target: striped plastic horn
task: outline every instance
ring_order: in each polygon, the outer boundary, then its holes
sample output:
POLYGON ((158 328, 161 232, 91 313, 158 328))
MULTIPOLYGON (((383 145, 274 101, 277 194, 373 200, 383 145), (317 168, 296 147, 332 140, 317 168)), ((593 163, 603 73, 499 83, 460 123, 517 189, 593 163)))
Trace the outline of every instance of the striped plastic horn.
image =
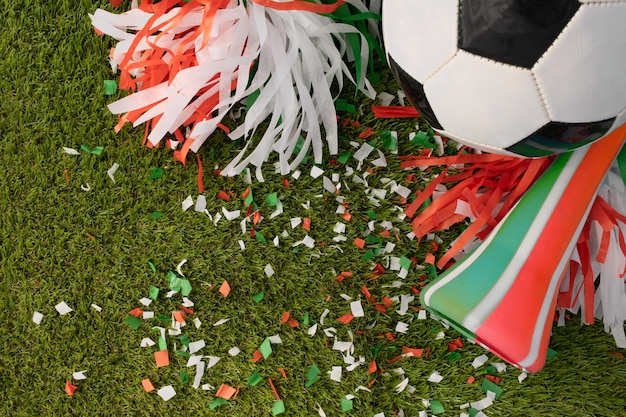
POLYGON ((542 176, 482 243, 422 291, 421 297, 422 305, 473 341, 515 366, 529 372, 538 372, 545 364, 553 317, 561 279, 602 180, 626 140, 626 124, 592 145, 559 156, 542 176))

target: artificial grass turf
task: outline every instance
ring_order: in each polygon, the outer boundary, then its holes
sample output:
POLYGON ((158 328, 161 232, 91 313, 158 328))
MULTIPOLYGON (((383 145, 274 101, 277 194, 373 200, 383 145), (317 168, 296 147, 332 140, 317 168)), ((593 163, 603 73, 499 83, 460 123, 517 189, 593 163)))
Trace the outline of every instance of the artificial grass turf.
MULTIPOLYGON (((475 346, 464 346, 459 360, 446 360, 447 343, 460 336, 434 320, 412 322, 408 334, 397 334, 395 342, 378 335, 393 332, 396 320, 407 320, 392 313, 379 313, 364 301, 360 288, 365 284, 376 298, 408 293, 420 274, 413 269, 400 289, 389 287, 399 279, 392 273, 369 279, 374 261, 362 261, 363 251, 349 243, 365 229, 372 208, 379 220, 391 220, 401 236, 393 256, 422 257, 430 248, 403 237, 410 225, 397 219, 392 197, 373 208, 362 185, 348 181, 342 191, 355 219, 347 225, 348 243, 334 245, 332 227, 339 220, 333 196, 323 191, 321 179, 313 180, 304 165, 302 178, 283 188, 280 177, 265 169, 266 183, 245 185, 241 179, 228 179, 209 174, 214 165, 224 166, 238 146, 218 136, 202 151, 208 212, 215 215, 223 206, 229 210, 242 209, 241 195, 249 186, 265 219, 255 229, 269 239, 266 245, 240 232, 239 220, 214 224, 205 214, 180 210, 181 201, 190 194, 197 196, 197 167, 192 159, 187 168, 172 160, 168 150, 149 150, 138 146, 143 132, 126 127, 118 136, 111 130, 117 118, 107 112, 106 104, 114 99, 103 95, 103 80, 115 78, 108 68, 109 40, 95 36, 86 15, 98 7, 110 7, 105 1, 3 1, 0 12, 0 414, 13 416, 92 415, 187 415, 268 416, 275 399, 266 379, 253 388, 245 381, 257 370, 264 378, 271 377, 291 416, 317 415, 318 403, 329 416, 341 414, 341 400, 345 395, 355 394, 353 409, 346 414, 355 416, 391 415, 400 408, 410 417, 425 409, 422 398, 440 401, 449 416, 460 415, 459 405, 485 397, 480 387, 485 367, 474 370, 470 364, 483 350, 475 346), (146 322, 136 332, 123 322, 128 312, 148 295, 150 284, 161 288, 161 296, 148 309, 168 316, 181 298, 166 299, 167 273, 183 259, 189 259, 182 269, 193 286, 194 310, 204 325, 183 328, 191 340, 205 339, 207 345, 200 353, 223 358, 215 367, 208 370, 202 382, 218 386, 222 383, 242 387, 237 399, 212 411, 209 407, 216 391, 193 390, 190 382, 182 383, 181 370, 193 378, 194 368, 185 368, 186 359, 172 352, 178 338, 168 337, 171 366, 156 369, 151 348, 138 348, 142 338, 156 336, 146 322), (338 329, 338 340, 351 340, 348 331, 353 331, 356 357, 364 356, 367 362, 353 372, 343 372, 342 383, 330 381, 327 372, 334 366, 343 365, 341 354, 326 347, 326 339, 320 329, 331 325, 338 329), (345 326, 333 320, 351 310, 340 294, 362 299, 366 315, 345 326), (281 334, 282 345, 273 345, 273 355, 257 363, 250 362, 250 357, 267 336, 281 334), (173 384, 177 395, 167 402, 141 389, 141 379, 150 378, 157 388, 173 384), (401 346, 432 349, 428 358, 407 358, 387 365, 387 360, 396 356, 401 346), (366 367, 374 358, 391 376, 379 376, 371 391, 353 391, 373 379, 366 367), (285 204, 285 213, 275 219, 268 219, 274 209, 265 203, 265 195, 276 192, 285 204), (62 146, 79 149, 82 144, 105 147, 101 156, 84 153, 77 157, 63 153, 62 146), (87 380, 73 381, 79 388, 72 398, 62 390, 73 372, 87 369, 87 380), (327 307, 331 312, 314 337, 308 336, 304 317, 308 313, 311 326, 327 307), (395 393, 402 378, 392 370, 401 367, 416 392, 395 393), (311 231, 290 228, 289 218, 311 217, 311 231), (320 380, 306 388, 306 373, 314 364, 321 369, 320 380), (301 325, 293 329, 279 322, 283 311, 289 311, 301 325), (317 241, 314 249, 291 246, 308 234, 317 241), (59 316, 53 306, 64 300, 75 310, 66 316, 59 316), (213 289, 227 279, 233 289, 227 299, 213 289), (236 196, 230 203, 214 198, 219 190, 233 191, 236 196), (115 184, 105 174, 114 162, 120 165, 115 184), (437 385, 425 381, 434 370, 445 376, 437 385), (149 180, 153 166, 166 171, 161 179, 149 180), (341 283, 334 281, 340 271, 350 271, 355 274, 341 283), (30 320, 35 310, 45 315, 39 327, 30 320), (277 274, 267 278, 262 269, 269 263, 277 274), (234 358, 226 352, 236 345, 243 352, 234 358), (276 248, 270 240, 288 230, 276 248), (232 320, 215 328, 211 324, 228 317, 232 320), (259 304, 251 298, 260 291, 265 293, 259 304), (104 308, 100 314, 90 308, 92 302, 104 308), (477 377, 476 384, 464 383, 470 374, 477 377), (241 252, 237 240, 244 240, 247 249, 241 252), (440 331, 446 331, 443 340, 435 340, 440 331), (285 380, 276 368, 285 368, 285 380), (156 220, 150 213, 164 213, 156 220)), ((608 352, 618 350, 600 325, 582 327, 571 321, 565 328, 555 328, 551 346, 558 354, 543 370, 519 384, 516 369, 499 375, 504 394, 484 412, 489 416, 618 416, 626 412, 626 362, 608 352)), ((415 129, 415 121, 374 121, 367 102, 361 99, 360 115, 343 115, 379 132, 384 129, 398 130, 400 138, 415 129)), ((405 183, 396 158, 389 154, 390 166, 367 177, 370 185, 381 188, 380 179, 388 177, 416 189, 424 184, 405 183)), ((346 127, 342 133, 352 141, 361 129, 346 127)), ((400 155, 418 151, 401 139, 400 155)), ((387 73, 383 79, 388 92, 397 89, 387 73)), ((447 243, 456 237, 454 231, 440 235, 447 243)), ((340 167, 323 166, 327 173, 343 171, 340 167)), ((380 147, 382 140, 377 134, 372 139, 380 147)))

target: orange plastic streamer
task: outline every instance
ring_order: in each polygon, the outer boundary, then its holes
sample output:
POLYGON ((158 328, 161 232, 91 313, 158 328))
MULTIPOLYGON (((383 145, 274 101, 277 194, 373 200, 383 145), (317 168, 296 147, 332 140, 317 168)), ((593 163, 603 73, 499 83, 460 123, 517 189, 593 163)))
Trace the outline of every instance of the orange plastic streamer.
POLYGON ((294 0, 290 2, 279 2, 272 0, 252 0, 257 4, 279 10, 298 10, 324 14, 329 14, 334 12, 342 5, 346 3, 342 0, 338 0, 332 4, 318 4, 303 0, 294 0))

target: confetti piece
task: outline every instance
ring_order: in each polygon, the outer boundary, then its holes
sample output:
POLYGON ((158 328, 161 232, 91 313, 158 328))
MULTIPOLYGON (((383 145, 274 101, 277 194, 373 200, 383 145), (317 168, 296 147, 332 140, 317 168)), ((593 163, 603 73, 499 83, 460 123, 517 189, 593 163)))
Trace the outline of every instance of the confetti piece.
POLYGON ((323 170, 317 166, 313 166, 310 173, 310 176, 315 179, 322 175, 324 172, 324 170, 323 170))
POLYGON ((275 272, 273 268, 270 264, 267 264, 264 269, 264 271, 267 277, 269 277, 273 276, 275 272))
POLYGON ((77 390, 77 386, 74 385, 68 380, 65 385, 65 391, 69 396, 73 396, 76 390, 77 390))
POLYGON ((169 358, 168 351, 166 350, 159 350, 161 351, 154 352, 154 356, 157 368, 163 367, 169 365, 169 358))
POLYGON ((225 318, 227 319, 221 319, 214 323, 213 324, 214 327, 222 325, 226 323, 231 319, 229 318, 225 318))
POLYGON ((353 409, 353 401, 351 400, 345 399, 341 399, 341 409, 344 413, 349 411, 353 409))
POLYGON ((430 406, 429 404, 432 413, 435 414, 440 414, 445 412, 445 410, 441 402, 437 401, 430 401, 430 406))
POLYGON ((271 354, 272 352, 271 343, 269 338, 266 338, 262 343, 260 347, 259 346, 259 351, 261 352, 263 359, 267 359, 271 354))
POLYGON ((204 195, 199 195, 196 201, 196 203, 194 209, 195 212, 204 213, 207 205, 206 198, 204 195))
POLYGON ((409 329, 409 324, 406 323, 401 321, 398 321, 395 328, 395 331, 399 333, 406 333, 409 329))
POLYGON ((197 352, 206 346, 205 341, 203 340, 198 340, 200 341, 190 342, 188 348, 190 353, 192 354, 197 352))
POLYGON ((223 383, 218 389, 216 393, 216 396, 227 400, 231 398, 232 398, 236 391, 236 389, 228 385, 223 383))
POLYGON ((227 400, 223 398, 216 398, 216 399, 212 401, 209 405, 210 409, 213 410, 219 406, 227 404, 227 400))
POLYGON ((176 395, 174 388, 170 385, 160 388, 157 392, 157 394, 165 401, 167 401, 172 398, 176 395))
POLYGON ((332 366, 332 370, 330 372, 330 379, 337 382, 341 382, 342 372, 343 368, 340 366, 332 366))
POLYGON ((156 167, 152 167, 152 170, 148 178, 148 179, 152 180, 156 180, 161 178, 163 177, 165 172, 163 169, 156 167))
POLYGON ((82 380, 86 379, 86 376, 83 374, 88 371, 85 370, 83 371, 79 371, 75 372, 72 374, 72 378, 76 380, 82 380))
POLYGON ((481 385, 481 388, 485 393, 492 392, 495 394, 495 398, 498 399, 501 395, 503 393, 503 389, 499 386, 493 382, 487 379, 484 379, 481 385))
POLYGON ((527 378, 528 374, 526 372, 522 372, 518 377, 518 382, 521 383, 527 378))
POLYGON ((229 294, 231 290, 231 288, 227 281, 225 280, 224 280, 219 289, 219 292, 222 296, 227 297, 229 294))
POLYGON ((354 317, 364 317, 364 311, 360 300, 358 300, 350 303, 351 312, 354 317))
POLYGON ((273 405, 271 410, 273 415, 275 416, 281 414, 285 412, 285 406, 283 400, 277 400, 273 405))
POLYGON ((306 375, 307 380, 305 384, 305 387, 310 387, 311 385, 319 380, 319 375, 321 372, 317 365, 313 364, 308 371, 306 375))
POLYGON ((80 155, 80 152, 72 148, 64 147, 61 148, 65 151, 64 152, 70 155, 80 155))
POLYGON ((96 148, 91 149, 89 146, 82 144, 80 149, 85 152, 95 155, 99 156, 103 152, 104 148, 105 147, 99 146, 94 147, 96 148))
POLYGON ((116 183, 114 176, 117 171, 119 168, 119 164, 115 163, 107 170, 107 174, 109 177, 113 182, 114 183, 116 183))
POLYGON ((255 386, 263 380, 263 378, 257 370, 255 370, 253 374, 248 378, 248 382, 251 386, 255 386))
POLYGON ((117 84, 115 80, 104 80, 103 83, 103 91, 104 95, 114 95, 117 91, 117 84))
POLYGON ((150 379, 144 379, 140 382, 142 382, 142 386, 145 391, 146 392, 150 392, 154 390, 155 389, 150 379))
POLYGON ((443 376, 442 376, 437 372, 435 371, 429 376, 428 381, 429 382, 438 383, 442 381, 443 380, 443 376))
POLYGON ((141 342, 140 343, 140 347, 150 347, 155 345, 156 344, 152 339, 148 338, 143 338, 141 342))
POLYGON ((263 300, 264 296, 264 293, 262 292, 260 292, 256 294, 251 298, 257 303, 259 303, 263 300))
POLYGON ((348 325, 354 318, 355 317, 351 314, 346 314, 336 319, 339 322, 345 325, 348 325))
POLYGON ((187 211, 190 207, 194 205, 193 199, 191 195, 190 195, 181 202, 182 211, 187 211))
POLYGON ((55 305, 55 308, 60 315, 64 315, 69 313, 73 311, 65 302, 58 303, 60 304, 55 305))
POLYGON ((239 348, 235 347, 229 349, 228 354, 232 356, 236 356, 241 352, 239 348))
POLYGON ((125 317, 125 318, 124 322, 130 326, 133 330, 137 330, 141 325, 142 324, 142 320, 135 316, 130 314, 125 317))
POLYGON ((33 322, 38 325, 40 324, 44 316, 43 315, 43 314, 36 311, 33 313, 32 320, 33 322))
POLYGON ((488 359, 487 355, 484 354, 477 357, 473 360, 472 365, 474 368, 478 368, 485 364, 488 360, 488 359))

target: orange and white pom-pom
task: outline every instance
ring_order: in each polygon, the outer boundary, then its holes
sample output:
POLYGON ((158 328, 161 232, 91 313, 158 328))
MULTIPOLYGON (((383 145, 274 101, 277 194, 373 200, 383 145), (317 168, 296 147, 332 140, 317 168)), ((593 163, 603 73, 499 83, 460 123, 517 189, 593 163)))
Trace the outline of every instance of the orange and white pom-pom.
MULTIPOLYGON (((221 122, 236 104, 247 98, 249 103, 243 123, 229 135, 231 139, 246 138, 256 131, 263 122, 267 122, 257 144, 249 143, 222 172, 226 176, 238 175, 249 163, 258 167, 274 152, 278 153, 281 173, 286 174, 303 159, 308 150, 312 148, 315 161, 321 162, 325 147, 331 155, 337 153, 338 143, 337 123, 331 84, 340 92, 345 76, 369 97, 375 97, 375 92, 362 71, 355 80, 345 63, 346 57, 358 55, 363 68, 367 67, 369 48, 366 40, 354 26, 337 22, 323 13, 330 13, 345 3, 321 4, 301 0, 285 1, 261 0, 216 0, 209 2, 164 0, 154 4, 143 2, 126 13, 116 14, 99 9, 90 18, 95 29, 116 39, 118 43, 111 51, 112 69, 120 71, 120 88, 135 92, 109 105, 110 112, 121 115, 117 130, 128 121, 135 126, 146 123, 147 144, 155 146, 170 134, 176 138, 176 159, 184 162, 189 149, 195 153, 218 127, 227 130, 221 122), (351 51, 346 34, 357 34, 362 37, 359 51, 351 51), (295 151, 302 136, 305 143, 295 151)), ((366 8, 360 0, 349 0, 350 5, 366 8)))

